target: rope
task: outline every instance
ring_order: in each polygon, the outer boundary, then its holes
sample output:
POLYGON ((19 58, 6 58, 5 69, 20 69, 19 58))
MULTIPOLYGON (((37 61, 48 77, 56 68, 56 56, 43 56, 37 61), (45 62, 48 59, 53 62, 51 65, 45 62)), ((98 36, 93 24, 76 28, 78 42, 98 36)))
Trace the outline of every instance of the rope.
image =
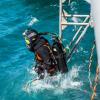
POLYGON ((94 88, 92 86, 92 82, 90 76, 91 78, 91 67, 93 60, 93 55, 94 51, 96 44, 95 46, 95 42, 94 40, 93 46, 91 50, 91 52, 89 60, 88 71, 89 71, 88 76, 89 82, 90 84, 90 88, 94 88))
POLYGON ((92 90, 93 92, 91 98, 91 100, 95 100, 96 95, 97 87, 99 80, 99 70, 100 72, 99 67, 97 67, 96 72, 96 74, 94 82, 95 82, 92 90))
POLYGON ((91 52, 89 60, 89 64, 88 69, 89 67, 88 71, 89 70, 88 78, 90 83, 90 89, 91 87, 93 94, 92 92, 91 99, 91 100, 95 100, 97 88, 98 83, 99 79, 99 67, 96 68, 96 75, 94 81, 94 87, 93 85, 90 77, 91 75, 91 67, 93 60, 93 56, 94 50, 96 46, 95 42, 94 40, 93 46, 91 50, 91 52))

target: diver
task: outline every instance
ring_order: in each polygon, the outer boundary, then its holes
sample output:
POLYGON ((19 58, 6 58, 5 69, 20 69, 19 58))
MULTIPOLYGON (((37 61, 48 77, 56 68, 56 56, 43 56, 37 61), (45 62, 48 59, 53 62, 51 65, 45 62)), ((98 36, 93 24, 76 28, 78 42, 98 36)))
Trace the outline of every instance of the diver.
POLYGON ((28 49, 35 54, 35 58, 36 62, 35 71, 38 73, 39 79, 43 79, 45 75, 45 71, 48 75, 52 76, 56 74, 58 73, 56 72, 60 72, 63 73, 68 72, 68 69, 66 63, 66 59, 65 55, 66 55, 64 51, 63 52, 63 47, 59 40, 56 36, 53 36, 53 43, 54 44, 50 45, 49 41, 45 38, 42 36, 46 33, 39 33, 35 30, 31 28, 29 28, 23 33, 26 43, 28 49))

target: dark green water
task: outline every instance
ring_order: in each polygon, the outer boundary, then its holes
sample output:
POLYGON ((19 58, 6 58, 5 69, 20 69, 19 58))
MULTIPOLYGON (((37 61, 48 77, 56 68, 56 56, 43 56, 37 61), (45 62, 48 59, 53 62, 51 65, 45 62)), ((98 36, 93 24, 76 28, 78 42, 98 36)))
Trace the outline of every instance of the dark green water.
MULTIPOLYGON (((59 12, 58 14, 59 5, 58 0, 0 0, 0 100, 90 100, 90 95, 91 97, 92 92, 89 86, 88 73, 88 61, 90 53, 90 49, 91 49, 94 38, 94 33, 92 28, 89 28, 84 38, 81 42, 77 49, 68 65, 70 71, 66 77, 63 77, 59 75, 58 74, 57 79, 54 83, 52 82, 48 83, 44 81, 40 81, 33 83, 29 82, 35 77, 34 71, 32 69, 34 65, 33 63, 34 61, 34 55, 27 50, 22 34, 31 20, 35 21, 34 22, 33 27, 39 31, 43 32, 45 31, 58 33, 58 18, 59 12), (29 83, 29 85, 26 84, 29 83)), ((74 2, 73 1, 69 7, 66 3, 67 10, 71 13, 88 14, 90 13, 90 4, 82 0, 73 0, 74 2)), ((74 30, 73 32, 74 27, 70 27, 64 31, 64 44, 69 43, 74 34, 74 30)), ((95 60, 91 68, 91 76, 92 82, 95 75, 95 68, 97 60, 96 57, 96 52, 95 50, 94 60, 95 60)), ((98 86, 96 100, 99 100, 100 96, 100 86, 98 86)))

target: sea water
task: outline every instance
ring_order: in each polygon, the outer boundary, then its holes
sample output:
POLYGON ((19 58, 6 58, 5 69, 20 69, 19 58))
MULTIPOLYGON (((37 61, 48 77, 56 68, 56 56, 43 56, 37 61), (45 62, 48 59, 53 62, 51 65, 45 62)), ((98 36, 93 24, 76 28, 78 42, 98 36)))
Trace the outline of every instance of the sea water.
MULTIPOLYGON (((90 52, 94 39, 94 32, 93 28, 89 28, 85 36, 78 46, 69 63, 68 62, 68 67, 69 71, 67 74, 63 75, 59 74, 53 77, 49 77, 47 76, 44 80, 40 81, 42 80, 33 81, 37 76, 37 75, 34 71, 35 62, 34 59, 34 54, 28 51, 26 47, 24 39, 22 35, 22 34, 27 27, 28 25, 32 24, 33 28, 40 32, 49 32, 58 33, 59 13, 59 4, 58 0, 0 0, 0 100, 90 100, 91 94, 92 96, 92 91, 90 87, 90 83, 88 77, 88 67, 90 52)), ((70 13, 81 14, 90 14, 90 2, 87 2, 83 0, 72 0, 74 1, 69 4, 65 3, 66 10, 70 13)), ((64 45, 68 44, 71 40, 74 35, 76 29, 75 28, 76 27, 70 27, 64 31, 64 36, 63 41, 64 45)), ((92 84, 96 73, 95 73, 97 61, 96 50, 95 51, 93 58, 94 56, 94 61, 91 68, 91 77, 92 84)), ((97 91, 96 100, 99 100, 100 96, 100 84, 98 84, 97 91)), ((80 21, 81 23, 81 19, 79 19, 73 18, 73 21, 80 21)))

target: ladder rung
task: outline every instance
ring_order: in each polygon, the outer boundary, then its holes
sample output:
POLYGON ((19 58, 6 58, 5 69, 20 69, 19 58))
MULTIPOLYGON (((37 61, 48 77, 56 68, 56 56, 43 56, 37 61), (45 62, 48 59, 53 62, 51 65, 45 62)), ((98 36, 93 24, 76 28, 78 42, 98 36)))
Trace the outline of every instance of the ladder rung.
POLYGON ((69 22, 64 22, 60 25, 88 25, 90 23, 81 23, 69 22))
POLYGON ((90 17, 90 15, 70 15, 65 13, 62 17, 64 16, 67 17, 90 17))

